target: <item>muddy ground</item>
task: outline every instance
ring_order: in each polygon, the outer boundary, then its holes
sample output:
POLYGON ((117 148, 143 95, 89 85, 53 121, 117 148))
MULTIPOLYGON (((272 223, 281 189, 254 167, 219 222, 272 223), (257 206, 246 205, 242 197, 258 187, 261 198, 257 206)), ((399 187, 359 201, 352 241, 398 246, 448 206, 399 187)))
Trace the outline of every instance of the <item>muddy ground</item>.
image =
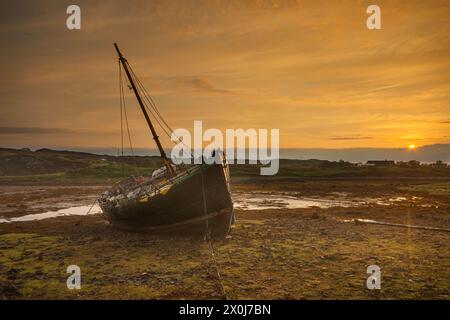
MULTIPOLYGON (((345 222, 351 219, 360 218, 399 223, 450 228, 450 183, 430 181, 310 181, 309 182, 258 184, 233 184, 233 193, 294 191, 307 196, 325 196, 333 192, 342 192, 361 197, 416 197, 414 201, 393 202, 389 205, 372 204, 365 206, 351 207, 251 210, 236 210, 236 223, 229 238, 214 243, 225 290, 229 299, 450 299, 450 232, 422 230, 345 222), (381 268, 381 290, 366 289, 367 267, 375 264, 381 268)), ((126 233, 115 230, 99 215, 54 218, 32 222, 0 223, 0 299, 221 299, 220 289, 207 244, 201 239, 189 239, 184 237, 126 233), (81 269, 81 290, 69 290, 66 285, 67 275, 66 270, 69 265, 78 265, 81 269)), ((14 217, 78 205, 89 205, 104 187, 100 186, 1 186, 0 216, 14 217)))

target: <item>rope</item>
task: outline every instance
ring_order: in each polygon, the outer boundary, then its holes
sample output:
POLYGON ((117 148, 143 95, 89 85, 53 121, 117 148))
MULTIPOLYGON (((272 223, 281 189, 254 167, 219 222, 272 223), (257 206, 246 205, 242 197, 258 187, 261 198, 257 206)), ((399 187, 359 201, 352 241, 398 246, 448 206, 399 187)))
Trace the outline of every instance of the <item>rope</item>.
MULTIPOLYGON (((122 70, 120 64, 120 60, 119 63, 119 79, 120 84, 119 86, 120 100, 120 104, 121 126, 121 138, 122 158, 123 156, 123 149, 124 149, 123 145, 124 145, 123 141, 124 137, 123 130, 123 116, 125 116, 125 124, 126 124, 128 140, 131 153, 135 165, 137 165, 136 158, 135 160, 134 153, 134 149, 132 144, 132 140, 130 131, 128 119, 124 93, 124 83, 122 74, 122 70)), ((122 172, 124 175, 123 163, 122 161, 122 172)))
POLYGON ((207 213, 207 209, 205 191, 204 182, 203 169, 203 165, 200 165, 200 169, 202 188, 203 210, 206 218, 205 223, 205 240, 208 244, 208 248, 212 258, 216 273, 216 277, 220 288, 221 295, 224 300, 228 300, 227 294, 223 285, 219 264, 216 258, 215 252, 211 235, 211 232, 209 224, 209 218, 207 213))
MULTIPOLYGON (((144 106, 150 113, 167 136, 171 138, 173 130, 162 116, 151 96, 147 91, 127 61, 126 62, 128 67, 131 72, 131 75, 139 87, 135 88, 139 91, 144 98, 143 102, 144 106)), ((215 250, 213 244, 207 211, 206 199, 204 183, 203 166, 200 166, 202 187, 203 209, 206 223, 205 230, 205 240, 208 244, 208 248, 212 258, 216 273, 216 275, 220 288, 222 299, 229 300, 222 282, 219 263, 216 258, 215 250)), ((122 75, 122 71, 120 67, 120 60, 119 63, 120 98, 121 128, 121 137, 122 157, 123 155, 123 114, 125 119, 130 147, 133 157, 134 155, 129 127, 124 95, 122 75)), ((187 147, 188 147, 181 139, 181 138, 174 134, 178 141, 187 147)), ((191 157, 194 157, 194 152, 191 148, 191 157)), ((89 213, 95 204, 95 201, 88 212, 89 213)))
POLYGON ((134 152, 131 139, 130 131, 128 121, 127 113, 125 105, 124 106, 124 112, 126 123, 128 136, 129 144, 132 156, 134 157, 134 152))
POLYGON ((125 174, 124 169, 123 155, 124 157, 123 148, 124 150, 123 125, 123 111, 122 100, 123 102, 122 95, 123 88, 122 75, 122 71, 121 67, 120 60, 118 61, 119 71, 119 96, 120 100, 119 104, 120 106, 120 114, 121 134, 121 153, 122 161, 121 165, 122 169, 122 176, 126 175, 125 174))
POLYGON ((195 155, 194 150, 183 142, 181 138, 174 133, 174 131, 168 123, 167 123, 157 107, 152 97, 148 92, 128 62, 126 61, 127 65, 134 80, 137 85, 137 89, 141 94, 144 98, 142 101, 146 109, 153 117, 156 121, 159 126, 170 140, 173 134, 177 140, 186 147, 190 149, 191 157, 192 159, 195 155))
POLYGON ((151 97, 148 93, 144 86, 131 67, 128 62, 126 62, 131 74, 137 85, 137 89, 141 94, 145 98, 142 101, 146 109, 150 112, 157 122, 163 131, 170 137, 170 132, 174 131, 171 128, 163 118, 156 105, 151 97), (160 119, 163 123, 161 125, 160 119))
POLYGON ((173 130, 170 126, 165 120, 162 116, 154 101, 152 97, 148 92, 127 61, 127 64, 129 68, 130 69, 134 79, 135 79, 142 91, 143 95, 149 103, 151 107, 159 117, 166 127, 170 132, 173 132, 173 130))
MULTIPOLYGON (((92 204, 88 210, 86 211, 85 216, 87 216, 91 211, 95 205, 97 203, 99 198, 97 197, 92 204)), ((80 222, 82 221, 80 220, 79 220, 80 222)))
POLYGON ((432 231, 439 231, 450 232, 450 229, 446 228, 432 227, 415 225, 403 224, 385 222, 366 219, 352 219, 351 222, 360 223, 381 225, 399 227, 415 229, 429 230, 432 231))
POLYGON ((85 215, 88 215, 91 211, 94 206, 98 201, 98 198, 96 198, 94 202, 92 204, 89 209, 86 213, 85 215))

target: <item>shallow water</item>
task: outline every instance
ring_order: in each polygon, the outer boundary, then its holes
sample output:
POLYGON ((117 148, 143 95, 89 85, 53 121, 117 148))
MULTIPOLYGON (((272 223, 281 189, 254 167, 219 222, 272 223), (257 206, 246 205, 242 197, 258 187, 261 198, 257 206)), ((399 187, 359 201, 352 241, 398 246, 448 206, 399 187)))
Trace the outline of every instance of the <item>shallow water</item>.
POLYGON ((101 208, 97 205, 91 206, 87 205, 83 205, 85 206, 71 207, 54 211, 50 211, 42 213, 36 214, 31 214, 17 217, 9 218, 0 218, 0 223, 22 222, 31 221, 43 220, 44 219, 62 217, 64 216, 85 215, 97 214, 102 212, 101 208))
POLYGON ((304 197, 298 198, 293 196, 281 195, 249 195, 248 197, 244 196, 238 196, 234 198, 234 207, 243 210, 255 210, 278 209, 287 209, 306 208, 317 207, 321 208, 342 207, 347 207, 358 206, 364 203, 360 201, 340 199, 324 198, 304 197))
POLYGON ((243 193, 233 196, 234 205, 235 209, 246 210, 288 209, 310 208, 315 207, 321 208, 344 207, 348 208, 371 205, 379 205, 388 206, 405 202, 414 202, 423 199, 418 197, 406 197, 376 198, 352 197, 345 193, 339 192, 331 193, 325 196, 311 196, 307 197, 295 192, 290 193, 285 192, 281 193, 243 193))
MULTIPOLYGON (((260 192, 258 193, 239 193, 233 195, 234 208, 242 210, 292 209, 296 209, 317 207, 321 208, 344 207, 348 208, 353 207, 358 207, 370 205, 380 205, 387 206, 407 202, 413 202, 423 199, 418 197, 410 197, 372 198, 351 197, 348 193, 338 192, 331 193, 325 196, 303 196, 297 192, 290 192, 268 193, 260 192)), ((97 204, 92 207, 88 205, 78 206, 74 206, 58 210, 9 218, 0 218, 0 223, 23 222, 32 221, 69 216, 79 216, 103 213, 101 209, 97 204)), ((421 204, 421 206, 432 206, 427 204, 421 204)))

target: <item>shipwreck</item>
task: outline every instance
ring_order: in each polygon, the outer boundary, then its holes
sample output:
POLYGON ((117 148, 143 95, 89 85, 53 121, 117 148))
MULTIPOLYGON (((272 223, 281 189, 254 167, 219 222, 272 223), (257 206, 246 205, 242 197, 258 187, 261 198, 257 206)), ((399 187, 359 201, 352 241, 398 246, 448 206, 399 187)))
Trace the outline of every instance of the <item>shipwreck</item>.
POLYGON ((183 164, 176 165, 167 157, 148 112, 154 116, 148 106, 154 102, 147 92, 116 44, 114 44, 119 58, 119 68, 120 72, 124 71, 129 82, 129 87, 133 92, 140 107, 160 154, 164 166, 145 176, 132 176, 120 181, 109 188, 99 197, 99 204, 105 217, 115 228, 128 231, 147 232, 181 232, 191 234, 203 234, 213 237, 222 237, 227 235, 234 221, 233 203, 230 192, 229 168, 224 154, 216 154, 215 157, 220 157, 221 161, 209 165, 204 161, 198 164, 188 166, 183 164))

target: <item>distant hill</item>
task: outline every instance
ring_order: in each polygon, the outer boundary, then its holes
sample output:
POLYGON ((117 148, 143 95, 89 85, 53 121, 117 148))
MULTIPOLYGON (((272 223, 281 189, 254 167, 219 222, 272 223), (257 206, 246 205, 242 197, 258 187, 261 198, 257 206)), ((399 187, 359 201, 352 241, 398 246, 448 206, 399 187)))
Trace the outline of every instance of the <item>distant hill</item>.
MULTIPOLYGON (((47 149, 39 149, 34 151, 27 149, 12 149, 0 148, 0 182, 4 183, 25 182, 23 183, 34 182, 38 183, 47 182, 72 182, 83 183, 116 181, 126 176, 147 174, 162 166, 161 158, 154 156, 130 156, 120 157, 108 155, 103 155, 74 151, 63 151, 47 149)), ((232 179, 256 180, 265 179, 325 179, 404 178, 450 178, 450 166, 444 165, 421 165, 417 162, 412 161, 386 166, 364 166, 344 161, 281 159, 280 168, 276 176, 260 177, 259 165, 230 165, 232 179)))
POLYGON ((21 149, 12 149, 0 148, 0 176, 32 175, 62 172, 74 174, 79 173, 91 169, 100 172, 108 168, 111 175, 115 175, 118 169, 121 173, 122 165, 132 166, 136 168, 157 168, 161 166, 161 160, 157 157, 129 157, 131 156, 120 157, 105 155, 101 155, 83 152, 71 151, 63 151, 47 149, 40 149, 33 151, 27 148, 21 149))
MULTIPOLYGON (((316 159, 332 161, 337 161, 342 160, 356 163, 360 162, 364 163, 370 160, 386 160, 403 161, 416 160, 429 163, 438 161, 439 160, 450 163, 450 144, 436 144, 432 145, 427 145, 419 147, 414 150, 409 150, 406 148, 358 148, 336 149, 312 148, 294 148, 290 149, 280 148, 280 158, 285 159, 294 159, 301 160, 316 159)), ((100 155, 108 155, 113 156, 118 154, 117 148, 70 148, 68 149, 100 155)), ((134 148, 134 154, 142 156, 155 156, 159 154, 157 149, 152 149, 134 148)), ((166 150, 169 155, 171 150, 166 150)))
POLYGON ((342 160, 352 162, 362 162, 364 163, 370 160, 385 160, 404 161, 415 160, 428 163, 440 160, 444 162, 450 163, 450 144, 435 144, 419 147, 413 150, 410 150, 406 148, 359 148, 337 149, 285 149, 280 152, 282 158, 297 159, 318 159, 334 161, 342 160))

